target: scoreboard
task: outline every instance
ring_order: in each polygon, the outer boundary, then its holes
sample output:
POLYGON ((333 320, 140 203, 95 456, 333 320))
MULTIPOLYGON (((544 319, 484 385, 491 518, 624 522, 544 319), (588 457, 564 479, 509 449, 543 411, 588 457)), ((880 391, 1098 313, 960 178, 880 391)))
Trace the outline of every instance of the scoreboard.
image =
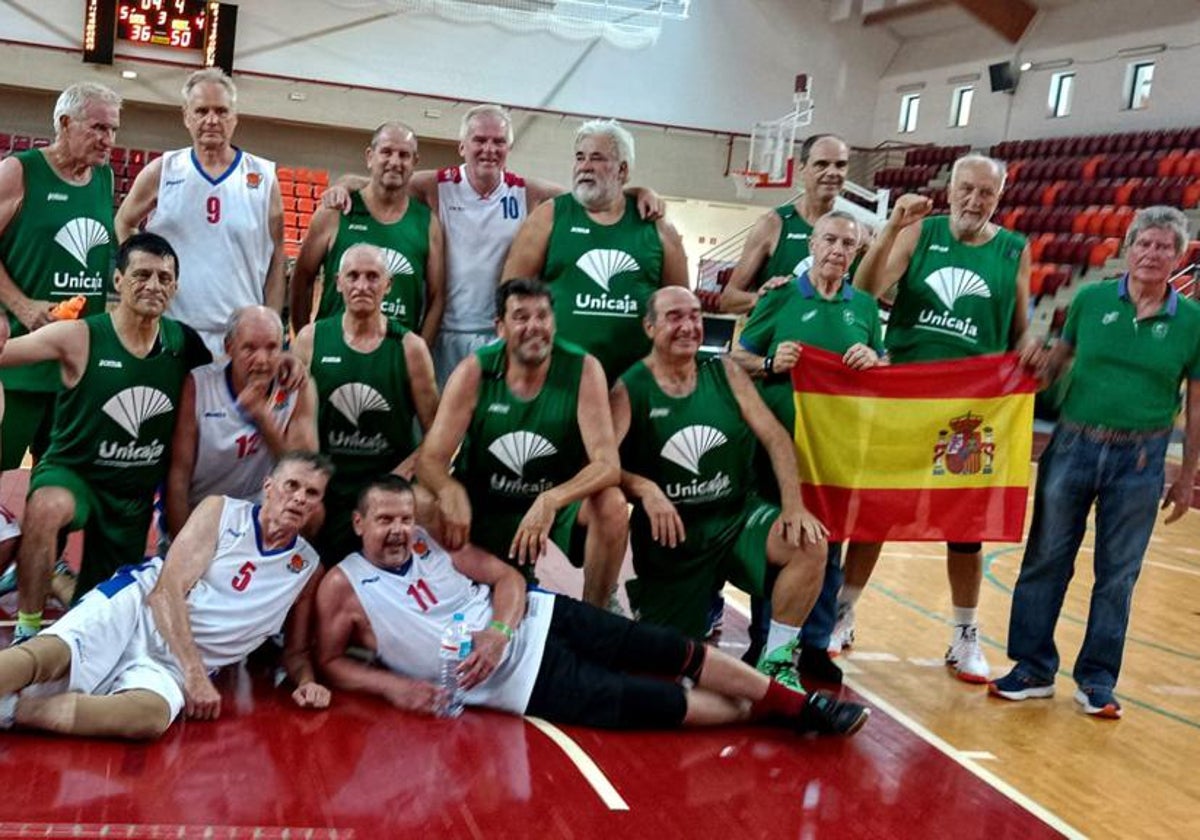
POLYGON ((208 24, 208 0, 118 0, 116 19, 116 39, 136 43, 175 48, 200 50, 204 48, 208 24))
POLYGON ((199 56, 205 66, 219 66, 231 74, 238 6, 216 0, 85 0, 85 27, 83 41, 83 61, 91 63, 112 64, 116 41, 150 50, 161 48, 199 56))

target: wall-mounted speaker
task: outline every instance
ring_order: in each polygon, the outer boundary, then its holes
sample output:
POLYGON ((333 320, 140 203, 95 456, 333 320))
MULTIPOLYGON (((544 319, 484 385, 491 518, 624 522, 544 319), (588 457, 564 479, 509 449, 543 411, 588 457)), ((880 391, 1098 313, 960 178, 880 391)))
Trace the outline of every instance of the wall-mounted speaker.
POLYGON ((1017 87, 1018 71, 1012 62, 1000 62, 988 66, 991 90, 993 93, 1000 92, 1013 93, 1017 87))

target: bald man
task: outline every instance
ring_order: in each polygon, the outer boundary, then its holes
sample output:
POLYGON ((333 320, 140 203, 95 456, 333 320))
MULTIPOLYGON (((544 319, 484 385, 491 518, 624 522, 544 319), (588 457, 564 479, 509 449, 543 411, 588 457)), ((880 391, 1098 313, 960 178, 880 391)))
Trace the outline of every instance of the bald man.
POLYGON ((341 256, 354 244, 366 243, 382 249, 392 283, 381 305, 383 314, 400 322, 407 329, 417 331, 431 347, 439 331, 445 306, 443 236, 440 222, 427 203, 410 196, 412 176, 419 159, 417 138, 410 127, 400 122, 386 122, 377 128, 366 151, 366 165, 371 177, 365 186, 349 194, 349 211, 343 214, 338 208, 322 206, 313 216, 292 275, 291 318, 296 331, 308 323, 311 314, 313 289, 318 271, 323 269, 324 279, 316 319, 328 318, 343 311, 344 305, 336 283, 341 256))
POLYGON ((172 444, 167 481, 166 507, 168 532, 174 538, 198 504, 209 495, 223 495, 238 499, 257 500, 265 479, 285 450, 316 451, 316 389, 310 380, 299 390, 286 390, 279 384, 284 335, 280 316, 268 307, 254 305, 235 311, 225 335, 224 347, 227 358, 193 370, 184 382, 172 444))

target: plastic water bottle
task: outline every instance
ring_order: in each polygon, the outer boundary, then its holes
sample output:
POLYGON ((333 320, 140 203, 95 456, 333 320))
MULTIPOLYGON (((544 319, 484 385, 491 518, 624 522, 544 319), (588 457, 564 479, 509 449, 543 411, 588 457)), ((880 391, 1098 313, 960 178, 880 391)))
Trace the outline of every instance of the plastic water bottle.
POLYGON ((438 717, 449 718, 459 717, 463 710, 463 698, 459 683, 458 667, 471 653, 472 639, 465 622, 463 613, 455 613, 442 634, 439 650, 440 664, 440 678, 439 685, 442 695, 438 713, 438 717))

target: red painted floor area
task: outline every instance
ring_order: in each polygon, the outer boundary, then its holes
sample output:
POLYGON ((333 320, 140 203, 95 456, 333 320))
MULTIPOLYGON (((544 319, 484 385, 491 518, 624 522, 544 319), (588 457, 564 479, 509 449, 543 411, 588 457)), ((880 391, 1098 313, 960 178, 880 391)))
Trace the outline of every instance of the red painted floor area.
POLYGON ((405 837, 432 832, 437 837, 677 838, 825 837, 856 838, 954 837, 1033 838, 1059 835, 895 722, 877 712, 860 735, 848 740, 800 738, 781 730, 745 727, 666 733, 616 733, 567 728, 629 805, 629 811, 610 811, 558 746, 520 718, 470 710, 457 721, 420 720, 365 697, 339 694, 332 709, 315 713, 292 709, 284 691, 272 689, 266 670, 227 670, 217 683, 228 705, 220 721, 178 723, 162 741, 149 745, 65 739, 22 733, 0 734, 0 773, 5 781, 0 837, 90 836, 131 837, 405 837))

